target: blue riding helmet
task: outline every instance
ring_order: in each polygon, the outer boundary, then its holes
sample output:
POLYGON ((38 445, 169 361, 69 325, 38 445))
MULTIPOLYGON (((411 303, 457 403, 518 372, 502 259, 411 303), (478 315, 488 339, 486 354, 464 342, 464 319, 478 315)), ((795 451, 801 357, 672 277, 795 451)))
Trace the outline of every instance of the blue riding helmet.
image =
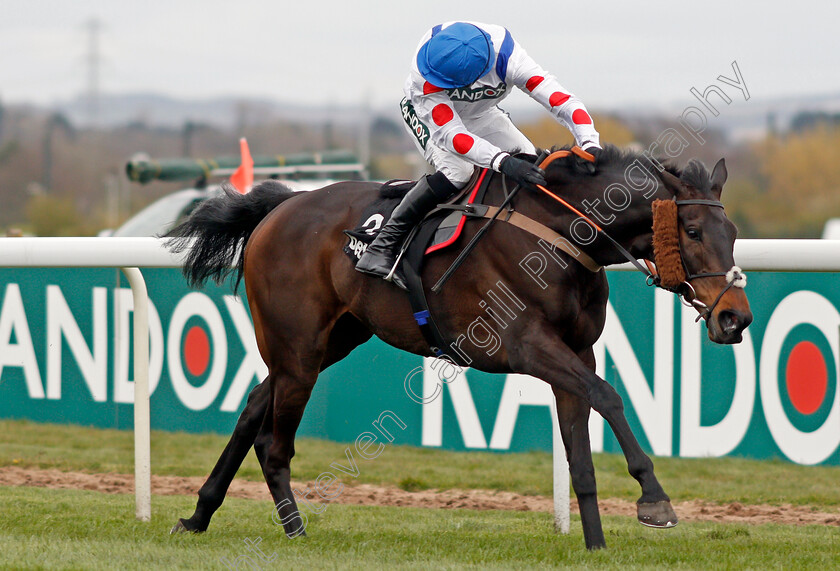
POLYGON ((420 49, 417 56, 417 65, 422 76, 435 86, 447 89, 463 87, 471 84, 490 71, 493 64, 493 50, 490 35, 473 24, 457 22, 435 33, 420 49))

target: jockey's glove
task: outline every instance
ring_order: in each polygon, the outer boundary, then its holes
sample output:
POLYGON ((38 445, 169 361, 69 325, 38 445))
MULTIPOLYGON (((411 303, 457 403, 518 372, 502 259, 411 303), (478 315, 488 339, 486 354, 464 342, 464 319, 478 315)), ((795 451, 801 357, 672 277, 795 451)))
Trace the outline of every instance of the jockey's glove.
POLYGON ((509 177, 522 186, 533 187, 537 185, 546 185, 545 172, 536 165, 512 156, 508 156, 501 160, 499 167, 500 172, 509 177))
POLYGON ((597 166, 601 155, 603 151, 601 147, 593 143, 583 143, 581 148, 592 156, 594 160, 590 161, 582 158, 578 158, 578 163, 584 170, 590 174, 595 174, 597 170, 597 166))
POLYGON ((603 151, 602 147, 595 146, 591 146, 584 150, 592 155, 594 159, 593 163, 597 165, 599 158, 603 151))

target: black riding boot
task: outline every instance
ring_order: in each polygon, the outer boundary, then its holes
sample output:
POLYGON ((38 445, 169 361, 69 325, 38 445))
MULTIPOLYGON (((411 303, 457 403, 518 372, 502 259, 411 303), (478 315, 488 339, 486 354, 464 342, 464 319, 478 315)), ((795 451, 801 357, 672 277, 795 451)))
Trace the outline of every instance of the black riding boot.
MULTIPOLYGON (((439 203, 447 198, 456 189, 442 173, 435 174, 421 178, 407 194, 393 212, 391 218, 379 232, 355 266, 359 272, 386 278, 394 267, 397 254, 405 236, 439 203)), ((408 289, 395 272, 391 279, 402 289, 408 289)))

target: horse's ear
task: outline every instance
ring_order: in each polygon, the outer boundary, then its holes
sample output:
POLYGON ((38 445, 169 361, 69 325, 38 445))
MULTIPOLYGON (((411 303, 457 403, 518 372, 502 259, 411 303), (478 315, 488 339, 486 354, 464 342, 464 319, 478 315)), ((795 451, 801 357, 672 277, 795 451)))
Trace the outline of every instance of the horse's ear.
POLYGON ((659 171, 659 175, 665 187, 672 196, 679 198, 680 194, 685 192, 684 186, 681 180, 676 176, 666 170, 659 171))
POLYGON ((719 200, 723 186, 727 179, 728 173, 725 165, 725 161, 722 157, 714 167, 711 177, 711 190, 719 200))

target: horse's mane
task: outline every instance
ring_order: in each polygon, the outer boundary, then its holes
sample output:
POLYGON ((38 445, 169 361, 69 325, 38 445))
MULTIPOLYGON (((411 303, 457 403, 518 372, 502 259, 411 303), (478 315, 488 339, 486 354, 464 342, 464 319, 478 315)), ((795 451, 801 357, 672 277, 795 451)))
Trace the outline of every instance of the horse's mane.
MULTIPOLYGON (((693 158, 681 169, 669 159, 650 156, 630 148, 622 148, 608 143, 603 147, 598 163, 599 170, 625 171, 634 165, 640 165, 654 177, 658 179, 659 165, 688 185, 705 194, 709 194, 711 185, 709 170, 699 161, 693 158)), ((554 161, 551 165, 551 169, 564 169, 567 178, 590 178, 592 174, 582 159, 571 157, 565 160, 554 161)), ((380 198, 402 198, 413 186, 413 182, 400 181, 394 180, 384 184, 380 190, 380 198)), ((511 153, 533 163, 538 157, 527 153, 519 153, 515 150, 511 153)), ((571 145, 553 146, 548 152, 552 152, 572 149, 571 145)))
MULTIPOLYGON (((607 143, 603 148, 598 160, 599 171, 607 169, 625 171, 634 165, 640 165, 656 177, 660 171, 657 165, 661 165, 668 172, 679 178, 688 185, 705 194, 710 191, 710 174, 708 170, 700 161, 693 159, 688 162, 685 167, 681 168, 668 159, 654 157, 652 161, 650 156, 630 148, 621 148, 607 143)), ((592 175, 582 160, 574 158, 563 161, 556 161, 552 164, 562 165, 554 168, 564 168, 568 174, 574 177, 587 177, 592 175)), ((571 145, 551 147, 550 152, 571 149, 571 145)))

